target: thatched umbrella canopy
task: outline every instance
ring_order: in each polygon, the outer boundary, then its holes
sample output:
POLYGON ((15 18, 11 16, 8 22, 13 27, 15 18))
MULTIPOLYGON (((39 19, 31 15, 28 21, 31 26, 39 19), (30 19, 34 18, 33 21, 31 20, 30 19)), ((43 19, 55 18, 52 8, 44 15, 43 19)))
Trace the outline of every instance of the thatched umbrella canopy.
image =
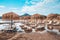
POLYGON ((31 16, 31 19, 41 19, 41 20, 46 18, 46 16, 38 14, 35 14, 31 16))
POLYGON ((46 17, 45 15, 35 14, 31 16, 31 20, 33 20, 31 22, 35 23, 39 23, 40 21, 40 23, 47 18, 46 17))
POLYGON ((49 14, 46 19, 46 22, 50 24, 52 24, 53 19, 55 21, 57 17, 57 14, 49 14))
POLYGON ((20 16, 20 20, 24 20, 24 17, 22 16, 20 16))
POLYGON ((60 14, 50 14, 48 15, 46 20, 48 21, 52 21, 55 22, 53 21, 59 22, 60 20, 60 14))
POLYGON ((22 15, 21 15, 20 19, 27 20, 31 18, 31 15, 30 15, 26 13, 22 15))
POLYGON ((47 20, 50 20, 57 19, 57 16, 59 15, 55 14, 50 14, 47 16, 47 20))
POLYGON ((60 22, 59 19, 60 21, 60 15, 58 14, 50 14, 47 16, 47 20, 51 20, 48 22, 50 23, 48 29, 54 29, 52 28, 57 29, 59 29, 60 31, 60 24, 59 26, 60 22))
POLYGON ((3 20, 12 20, 10 19, 15 20, 19 20, 19 15, 15 14, 17 13, 11 12, 9 12, 2 15, 2 17, 3 20))
POLYGON ((31 19, 39 19, 40 15, 41 14, 35 14, 31 16, 31 19))
POLYGON ((48 18, 44 15, 40 15, 42 16, 40 18, 44 20, 44 19, 48 18))
POLYGON ((23 19, 26 20, 30 19, 32 17, 30 16, 24 16, 23 19))
POLYGON ((57 19, 60 20, 60 14, 58 14, 57 19))

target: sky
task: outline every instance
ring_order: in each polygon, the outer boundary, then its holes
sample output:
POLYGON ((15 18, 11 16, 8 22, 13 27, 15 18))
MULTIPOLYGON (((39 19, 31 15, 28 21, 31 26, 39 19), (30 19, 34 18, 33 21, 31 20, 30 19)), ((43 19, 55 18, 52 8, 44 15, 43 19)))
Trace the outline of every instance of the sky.
POLYGON ((58 14, 60 14, 60 0, 0 0, 0 15, 1 17, 4 13, 13 12, 14 12, 19 15, 24 15, 22 14, 27 13, 31 15, 38 13, 38 14, 47 15, 51 13, 58 14))

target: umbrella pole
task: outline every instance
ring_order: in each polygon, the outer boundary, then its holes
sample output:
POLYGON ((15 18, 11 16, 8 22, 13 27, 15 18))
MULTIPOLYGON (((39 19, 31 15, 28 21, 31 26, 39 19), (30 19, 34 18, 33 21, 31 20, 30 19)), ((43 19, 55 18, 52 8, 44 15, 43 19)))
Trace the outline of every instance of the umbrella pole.
POLYGON ((12 27, 12 20, 13 22, 12 18, 12 14, 11 17, 11 29, 12 27))

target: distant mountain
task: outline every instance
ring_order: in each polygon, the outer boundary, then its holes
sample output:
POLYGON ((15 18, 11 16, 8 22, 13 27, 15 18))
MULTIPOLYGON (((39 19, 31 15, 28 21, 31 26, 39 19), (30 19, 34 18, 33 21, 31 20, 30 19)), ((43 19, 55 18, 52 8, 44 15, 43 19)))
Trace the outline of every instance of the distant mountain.
POLYGON ((27 13, 26 13, 21 16, 32 16, 27 13))
POLYGON ((2 16, 0 16, 0 19, 2 19, 2 16))

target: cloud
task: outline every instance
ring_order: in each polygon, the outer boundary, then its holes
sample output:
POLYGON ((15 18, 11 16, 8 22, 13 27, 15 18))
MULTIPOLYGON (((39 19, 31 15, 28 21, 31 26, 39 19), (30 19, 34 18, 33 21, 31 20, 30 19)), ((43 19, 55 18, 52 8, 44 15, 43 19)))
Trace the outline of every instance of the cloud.
POLYGON ((32 7, 34 6, 24 6, 21 11, 22 12, 31 12, 36 10, 32 7))
POLYGON ((38 13, 42 14, 47 15, 47 13, 52 13, 52 12, 56 13, 54 12, 58 13, 59 11, 57 10, 60 10, 60 4, 58 4, 58 1, 60 0, 32 0, 30 1, 26 1, 23 7, 21 8, 10 7, 6 7, 2 5, 0 5, 0 13, 3 14, 3 13, 12 11, 21 15, 21 14, 26 13, 28 13, 33 14, 38 13), (28 6, 28 4, 29 4, 29 5, 28 6), (32 5, 31 6, 31 4, 32 4, 32 5), (8 8, 9 8, 9 9, 8 10, 8 8), (1 12, 1 10, 2 10, 2 11, 1 12))
MULTIPOLYGON (((28 6, 24 6, 21 11, 22 12, 31 12, 38 11, 36 10, 43 6, 43 1, 42 3, 40 2, 37 3, 37 4, 33 2, 33 4, 34 4, 36 5, 28 6)), ((31 0, 30 2, 32 2, 31 0)))
POLYGON ((32 0, 28 1, 28 0, 24 3, 27 5, 34 5, 40 1, 41 0, 32 0))
POLYGON ((4 9, 6 7, 1 5, 0 6, 0 11, 4 9))
POLYGON ((30 3, 34 5, 35 4, 38 2, 30 1, 30 3))
POLYGON ((25 3, 26 4, 30 4, 27 0, 25 3))
POLYGON ((60 0, 45 0, 45 3, 51 3, 58 2, 60 0))
MULTIPOLYGON (((21 12, 25 12, 23 13, 27 12, 30 13, 28 12, 37 13, 35 12, 39 13, 46 13, 53 12, 51 11, 55 9, 54 8, 58 7, 56 5, 58 4, 55 5, 56 2, 57 4, 59 0, 44 0, 43 2, 39 1, 41 2, 35 3, 32 1, 31 2, 32 4, 36 4, 31 6, 26 6, 26 5, 22 8, 21 12), (53 6, 54 4, 55 6, 53 6)), ((60 5, 60 4, 59 3, 59 5, 60 5)), ((59 6, 59 8, 60 8, 60 7, 59 6)), ((47 14, 45 14, 45 15, 46 15, 47 14)))
POLYGON ((0 4, 0 8, 5 8, 5 6, 1 6, 0 4))
POLYGON ((17 10, 19 8, 8 8, 12 10, 17 10))

